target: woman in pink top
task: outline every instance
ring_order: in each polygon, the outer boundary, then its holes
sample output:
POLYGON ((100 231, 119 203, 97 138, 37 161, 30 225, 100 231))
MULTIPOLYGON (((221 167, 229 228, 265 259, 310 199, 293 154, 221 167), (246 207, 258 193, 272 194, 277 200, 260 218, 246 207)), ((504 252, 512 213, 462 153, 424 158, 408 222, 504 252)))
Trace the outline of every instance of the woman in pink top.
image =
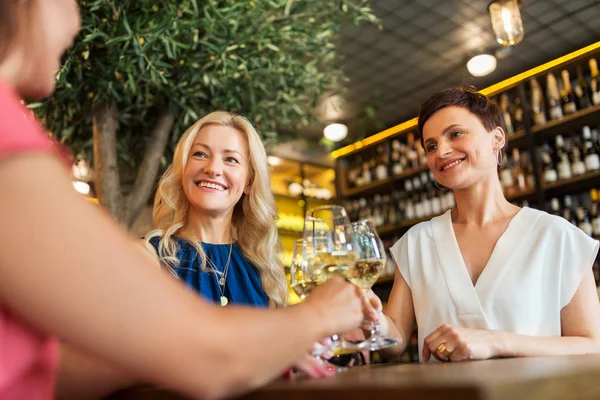
POLYGON ((304 304, 284 310, 271 311, 234 307, 220 308, 210 305, 156 268, 151 257, 143 252, 111 219, 74 192, 66 169, 57 156, 56 148, 20 101, 20 97, 39 98, 52 94, 61 56, 79 30, 78 8, 74 0, 0 0, 0 258, 0 400, 51 398, 57 365, 57 337, 71 344, 61 365, 60 395, 89 397, 100 394, 108 383, 115 385, 115 369, 126 371, 126 375, 175 389, 193 397, 216 397, 250 389, 278 375, 311 348, 312 343, 335 332, 344 332, 357 328, 362 317, 361 296, 355 287, 336 278, 317 289, 304 304))

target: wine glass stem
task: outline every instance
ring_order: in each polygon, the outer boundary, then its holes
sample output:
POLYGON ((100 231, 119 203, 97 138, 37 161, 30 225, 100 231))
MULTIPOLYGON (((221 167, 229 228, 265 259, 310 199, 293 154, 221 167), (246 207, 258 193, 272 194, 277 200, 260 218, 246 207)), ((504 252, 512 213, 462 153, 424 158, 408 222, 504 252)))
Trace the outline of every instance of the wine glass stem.
POLYGON ((381 336, 380 327, 379 321, 374 321, 370 332, 371 338, 379 337, 381 336))

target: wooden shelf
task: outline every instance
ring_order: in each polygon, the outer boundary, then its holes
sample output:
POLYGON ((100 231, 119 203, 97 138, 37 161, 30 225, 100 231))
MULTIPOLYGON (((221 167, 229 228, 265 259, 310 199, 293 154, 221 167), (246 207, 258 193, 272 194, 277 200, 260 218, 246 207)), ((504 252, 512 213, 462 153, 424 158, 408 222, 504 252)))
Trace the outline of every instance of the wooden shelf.
POLYGON ((600 171, 593 171, 595 172, 590 172, 570 178, 571 179, 562 180, 552 183, 543 183, 543 190, 553 193, 568 192, 576 192, 585 190, 591 188, 591 187, 600 183, 600 171))
POLYGON ((585 125, 596 125, 600 116, 600 105, 596 105, 563 117, 558 120, 553 120, 545 124, 533 126, 531 130, 534 134, 538 133, 540 137, 546 137, 553 136, 564 133, 568 133, 567 130, 574 130, 582 127, 585 125))
POLYGON ((398 230, 405 230, 421 222, 427 221, 437 216, 442 215, 440 214, 430 216, 401 221, 396 224, 391 224, 385 225, 377 229, 378 234, 383 237, 388 236, 394 233, 398 230))
POLYGON ((367 185, 349 189, 342 194, 343 197, 353 197, 359 195, 359 194, 364 195, 373 193, 389 185, 394 182, 402 181, 420 174, 429 170, 428 166, 423 166, 418 168, 409 170, 402 174, 388 178, 387 179, 371 183, 367 185))
POLYGON ((408 170, 408 171, 400 175, 392 177, 393 181, 400 181, 405 180, 409 178, 411 178, 423 172, 425 172, 429 170, 428 166, 422 166, 415 169, 408 170))
POLYGON ((508 145, 508 149, 511 149, 516 147, 518 148, 522 147, 525 143, 526 132, 524 130, 520 130, 516 132, 515 133, 515 134, 511 136, 507 136, 508 145))
POLYGON ((508 201, 513 201, 525 199, 529 197, 530 197, 534 196, 536 192, 535 189, 532 189, 509 196, 505 196, 508 201))
POLYGON ((343 197, 350 197, 355 196, 359 194, 366 194, 371 193, 388 185, 391 183, 392 179, 388 178, 387 179, 374 182, 370 183, 370 184, 349 189, 343 193, 343 197))
POLYGON ((382 236, 386 236, 390 234, 395 232, 397 226, 393 224, 388 224, 390 225, 384 225, 378 228, 377 227, 377 231, 378 235, 382 236))

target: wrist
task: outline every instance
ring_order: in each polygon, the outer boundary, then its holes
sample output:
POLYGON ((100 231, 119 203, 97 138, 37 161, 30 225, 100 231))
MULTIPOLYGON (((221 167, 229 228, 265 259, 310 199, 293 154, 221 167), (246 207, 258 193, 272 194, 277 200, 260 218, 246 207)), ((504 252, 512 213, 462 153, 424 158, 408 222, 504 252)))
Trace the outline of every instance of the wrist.
POLYGON ((514 350, 513 352, 510 345, 510 333, 503 331, 490 331, 493 333, 492 342, 493 343, 492 350, 492 357, 513 357, 514 350))
POLYGON ((327 309, 319 302, 311 302, 307 301, 295 307, 296 313, 294 323, 298 326, 310 331, 313 341, 317 341, 334 333, 335 330, 332 326, 332 319, 327 317, 327 309))

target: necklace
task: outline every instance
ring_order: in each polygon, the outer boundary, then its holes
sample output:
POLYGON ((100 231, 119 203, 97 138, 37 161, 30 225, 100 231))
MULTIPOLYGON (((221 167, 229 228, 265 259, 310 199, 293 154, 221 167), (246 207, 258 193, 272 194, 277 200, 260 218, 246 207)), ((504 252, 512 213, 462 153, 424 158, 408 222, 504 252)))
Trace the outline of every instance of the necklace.
MULTIPOLYGON (((220 300, 221 306, 226 306, 228 303, 228 298, 224 295, 225 290, 226 280, 230 264, 232 249, 233 244, 230 244, 230 248, 228 258, 222 276, 217 280, 217 273, 215 273, 215 277, 217 281, 220 293, 220 300)), ((214 263, 207 256, 207 260, 214 270, 220 272, 214 263)))

